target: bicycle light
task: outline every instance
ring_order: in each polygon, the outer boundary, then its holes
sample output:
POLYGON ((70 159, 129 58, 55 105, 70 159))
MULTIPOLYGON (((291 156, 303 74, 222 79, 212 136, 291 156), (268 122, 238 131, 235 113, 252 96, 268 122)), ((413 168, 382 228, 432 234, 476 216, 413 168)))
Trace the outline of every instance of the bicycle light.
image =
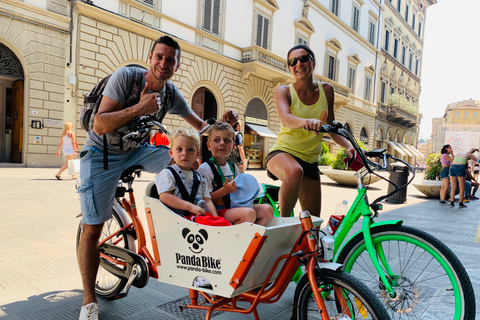
POLYGON ((323 250, 323 256, 325 260, 330 261, 333 259, 334 255, 334 240, 332 237, 328 236, 325 236, 321 238, 321 239, 323 250))

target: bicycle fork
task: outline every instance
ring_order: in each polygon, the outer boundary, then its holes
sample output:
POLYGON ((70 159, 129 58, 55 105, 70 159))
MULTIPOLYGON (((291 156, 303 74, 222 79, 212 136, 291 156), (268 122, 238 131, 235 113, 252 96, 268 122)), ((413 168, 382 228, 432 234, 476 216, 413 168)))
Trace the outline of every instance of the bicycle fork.
POLYGON ((392 287, 385 274, 384 269, 387 273, 393 280, 393 272, 389 266, 384 254, 381 244, 375 247, 371 236, 370 227, 372 221, 370 217, 364 216, 362 224, 362 230, 365 242, 366 247, 371 261, 377 272, 390 297, 394 298, 396 294, 395 290, 392 287))
MULTIPOLYGON (((315 270, 318 265, 320 273, 321 272, 319 264, 318 264, 316 255, 314 253, 318 251, 318 241, 317 237, 312 231, 307 234, 308 249, 312 254, 310 258, 306 267, 309 281, 312 291, 314 297, 322 320, 329 320, 331 319, 328 313, 325 303, 324 298, 322 294, 325 292, 323 288, 320 288, 317 282, 315 270)), ((304 231, 312 230, 313 226, 310 214, 308 211, 302 211, 300 214, 300 220, 304 231)), ((335 294, 339 299, 339 302, 343 310, 347 311, 347 315, 351 317, 352 315, 348 313, 347 303, 343 295, 338 288, 334 288, 335 294)))

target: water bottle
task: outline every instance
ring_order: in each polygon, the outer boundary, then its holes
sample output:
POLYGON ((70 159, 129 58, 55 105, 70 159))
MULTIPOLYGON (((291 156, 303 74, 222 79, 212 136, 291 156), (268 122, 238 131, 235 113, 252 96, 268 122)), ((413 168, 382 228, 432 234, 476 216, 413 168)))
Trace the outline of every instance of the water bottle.
POLYGON ((348 202, 347 200, 343 200, 342 202, 337 205, 335 210, 335 214, 330 217, 328 223, 327 229, 330 234, 331 235, 332 235, 336 232, 339 225, 340 225, 348 211, 348 202))

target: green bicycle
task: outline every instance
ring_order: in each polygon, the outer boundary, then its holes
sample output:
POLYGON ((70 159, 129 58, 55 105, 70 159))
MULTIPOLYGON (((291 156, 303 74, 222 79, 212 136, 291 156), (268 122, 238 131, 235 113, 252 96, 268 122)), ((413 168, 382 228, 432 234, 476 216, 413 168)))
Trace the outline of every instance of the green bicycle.
MULTIPOLYGON (((421 230, 403 225, 403 220, 374 221, 382 207, 381 201, 406 187, 414 178, 414 170, 404 161, 385 153, 386 149, 377 149, 363 153, 355 139, 339 122, 321 127, 323 132, 340 134, 351 142, 364 165, 356 174, 358 185, 358 193, 352 205, 334 233, 334 261, 344 265, 344 269, 369 286, 386 306, 387 311, 392 319, 453 320, 474 320, 476 315, 475 297, 471 281, 463 265, 452 251, 437 238, 421 230), (379 175, 373 171, 386 168, 387 158, 404 163, 412 172, 412 178, 403 186, 393 185, 396 189, 370 203, 369 203, 364 179, 371 174, 379 175), (362 229, 346 240, 347 235, 357 221, 363 217, 362 229), (383 159, 378 163, 372 162, 367 157, 383 159)), ((296 292, 294 298, 294 306, 301 293, 296 292)))

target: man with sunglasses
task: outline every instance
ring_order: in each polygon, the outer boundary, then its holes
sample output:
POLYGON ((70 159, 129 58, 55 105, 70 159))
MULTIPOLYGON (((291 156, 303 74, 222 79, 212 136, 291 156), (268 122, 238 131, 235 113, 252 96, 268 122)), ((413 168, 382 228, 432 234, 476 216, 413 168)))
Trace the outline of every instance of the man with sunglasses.
MULTIPOLYGON (((315 216, 320 216, 321 200, 321 188, 318 162, 322 147, 323 134, 318 132, 323 124, 332 124, 334 120, 334 88, 329 84, 312 80, 316 64, 315 55, 307 45, 297 45, 289 50, 287 57, 287 62, 289 69, 296 81, 289 85, 281 85, 275 88, 274 94, 277 112, 281 121, 281 129, 276 142, 267 156, 267 174, 275 180, 280 179, 282 183, 279 193, 280 212, 282 216, 289 216, 299 199, 302 210, 307 210, 315 216)), ((329 135, 336 143, 345 148, 352 158, 355 152, 351 144, 344 138, 335 134, 329 135)))

